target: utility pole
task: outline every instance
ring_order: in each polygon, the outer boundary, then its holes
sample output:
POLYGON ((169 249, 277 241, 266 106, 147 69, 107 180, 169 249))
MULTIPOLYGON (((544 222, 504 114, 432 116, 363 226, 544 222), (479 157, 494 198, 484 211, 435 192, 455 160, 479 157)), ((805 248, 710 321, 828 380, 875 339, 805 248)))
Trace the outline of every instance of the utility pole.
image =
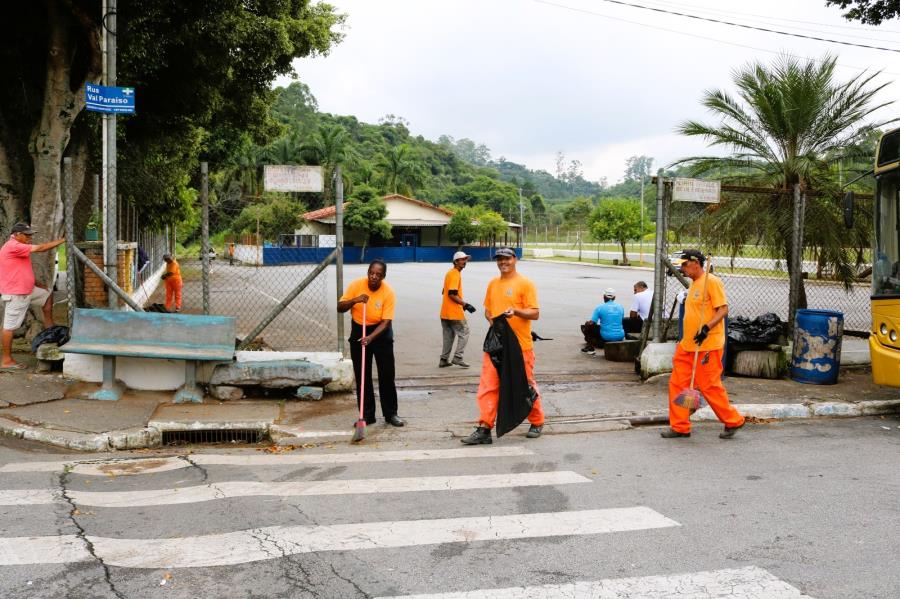
POLYGON ((525 247, 525 232, 523 210, 522 189, 518 188, 519 197, 520 225, 520 231, 522 235, 521 247, 525 247))
MULTIPOLYGON (((104 235, 106 273, 114 282, 118 282, 117 273, 117 180, 116 176, 117 160, 116 132, 117 124, 117 117, 115 113, 103 113, 103 148, 104 166, 103 170, 105 178, 104 193, 105 220, 104 235)), ((117 77, 116 68, 116 33, 117 23, 116 12, 117 0, 103 0, 103 18, 105 62, 104 60, 104 85, 115 86, 117 77)), ((112 288, 108 286, 108 304, 110 309, 117 309, 118 299, 112 288)))
POLYGON ((640 246, 640 255, 639 264, 643 264, 643 245, 644 217, 644 175, 642 172, 641 177, 640 199, 641 207, 641 221, 639 242, 640 246))
MULTIPOLYGON (((335 192, 335 235, 336 257, 335 261, 336 267, 336 294, 338 303, 343 293, 343 247, 344 243, 343 234, 343 183, 340 165, 336 165, 334 173, 335 180, 334 184, 335 192)), ((338 350, 341 355, 344 355, 345 343, 344 337, 345 331, 344 314, 337 313, 337 324, 338 350)))

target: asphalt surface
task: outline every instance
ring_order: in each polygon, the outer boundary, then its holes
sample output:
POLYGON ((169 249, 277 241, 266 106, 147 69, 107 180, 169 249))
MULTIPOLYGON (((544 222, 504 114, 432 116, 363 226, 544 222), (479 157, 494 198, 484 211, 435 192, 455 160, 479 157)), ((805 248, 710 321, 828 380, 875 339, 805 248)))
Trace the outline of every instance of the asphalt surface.
MULTIPOLYGON (((343 444, 272 455, 251 449, 207 448, 191 456, 171 451, 113 455, 114 459, 182 456, 178 469, 156 472, 118 466, 91 476, 80 471, 10 472, 10 464, 65 459, 36 445, 0 439, 0 497, 9 490, 51 490, 58 494, 56 503, 0 506, 0 563, 11 563, 33 540, 19 539, 13 549, 6 538, 74 535, 76 548, 93 539, 97 556, 73 563, 0 565, 0 597, 300 597, 333 598, 400 596, 416 593, 470 592, 469 598, 483 596, 490 589, 628 578, 663 577, 740 568, 762 569, 797 592, 776 596, 827 599, 894 598, 900 585, 896 559, 900 525, 898 457, 900 446, 900 417, 754 425, 729 442, 718 439, 719 425, 700 424, 690 439, 662 440, 657 427, 598 434, 548 436, 534 441, 513 435, 454 459, 290 464, 298 456, 334 456, 352 451, 371 456, 378 452, 461 448, 457 440, 421 440, 352 447, 343 444), (350 542, 360 541, 371 522, 397 521, 392 547, 302 552, 299 544, 269 544, 269 553, 256 561, 209 567, 122 567, 105 563, 102 539, 132 539, 133 559, 148 559, 157 551, 148 539, 183 538, 185 556, 198 537, 263 527, 350 526, 350 542), (227 497, 225 482, 279 483, 404 477, 416 480, 434 476, 517 475, 560 471, 588 479, 580 484, 549 484, 504 488, 335 495, 227 497), (429 543, 430 529, 418 535, 402 534, 405 521, 431 519, 435 530, 448 518, 491 517, 497 521, 521 513, 523 530, 549 513, 548 530, 521 539, 505 533, 493 539, 429 543), (553 528, 574 512, 641 508, 674 524, 589 534, 577 528, 562 535, 553 528), (209 485, 220 490, 223 498, 194 503, 112 508, 78 503, 79 493, 101 492, 104 498, 135 490, 173 495, 209 485), (269 465, 226 465, 213 463, 223 454, 275 460, 269 465), (530 454, 487 458, 478 455, 495 448, 526 449, 530 454)), ((675 584, 656 597, 774 597, 770 594, 692 594, 675 584)), ((209 555, 231 550, 224 541, 208 540, 209 555)), ((50 550, 32 557, 33 562, 50 561, 50 550)), ((455 532, 477 538, 479 530, 455 532)), ((285 529, 265 529, 275 536, 285 529)))

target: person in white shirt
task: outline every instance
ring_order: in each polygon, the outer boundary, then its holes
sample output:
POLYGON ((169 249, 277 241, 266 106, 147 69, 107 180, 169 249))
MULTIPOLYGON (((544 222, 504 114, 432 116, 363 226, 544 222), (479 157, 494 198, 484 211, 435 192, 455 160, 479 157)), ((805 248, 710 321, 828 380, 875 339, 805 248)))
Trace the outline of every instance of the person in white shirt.
POLYGON ((623 327, 626 333, 640 333, 643 325, 643 321, 648 318, 651 306, 652 298, 653 293, 644 281, 639 281, 634 284, 633 290, 634 292, 634 298, 630 310, 629 316, 623 319, 623 327))

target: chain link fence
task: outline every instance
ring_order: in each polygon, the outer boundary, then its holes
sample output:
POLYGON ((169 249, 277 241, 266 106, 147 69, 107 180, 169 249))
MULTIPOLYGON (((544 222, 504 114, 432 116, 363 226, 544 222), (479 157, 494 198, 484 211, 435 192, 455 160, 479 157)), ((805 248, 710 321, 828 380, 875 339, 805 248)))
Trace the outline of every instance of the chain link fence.
MULTIPOLYGON (((729 299, 729 316, 754 318, 770 311, 789 322, 791 286, 789 269, 792 249, 792 232, 795 216, 792 195, 723 191, 720 204, 672 202, 668 205, 668 254, 673 260, 682 249, 698 248, 711 258, 713 272, 723 280, 729 299)), ((844 229, 839 206, 835 198, 809 193, 806 199, 804 234, 800 262, 802 269, 802 288, 808 308, 842 311, 846 330, 868 331, 870 327, 871 241, 873 201, 867 198, 858 202, 856 223, 852 230, 844 229)), ((683 286, 673 277, 667 276, 666 295, 663 311, 667 316, 683 286)))

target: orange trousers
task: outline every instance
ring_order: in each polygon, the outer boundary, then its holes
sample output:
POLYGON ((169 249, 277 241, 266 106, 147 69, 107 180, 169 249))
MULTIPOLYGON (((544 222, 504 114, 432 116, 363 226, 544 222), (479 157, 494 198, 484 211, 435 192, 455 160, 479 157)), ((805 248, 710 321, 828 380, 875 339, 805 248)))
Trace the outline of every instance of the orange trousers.
POLYGON ((176 277, 170 277, 164 280, 166 293, 165 306, 168 311, 176 310, 180 310, 182 306, 182 293, 183 283, 181 279, 176 277))
MULTIPOLYGON (((492 429, 496 420, 500 387, 500 380, 496 369, 487 353, 483 353, 482 367, 477 397, 480 414, 479 419, 479 425, 492 429)), ((534 388, 538 395, 528 416, 528 421, 535 426, 541 426, 544 422, 544 415, 541 405, 540 393, 534 378, 534 368, 535 358, 533 350, 524 350, 523 355, 527 382, 534 388)))
MULTIPOLYGON (((730 404, 726 390, 721 382, 723 349, 706 351, 700 350, 694 385, 700 391, 720 421, 729 427, 741 426, 745 418, 730 404), (708 353, 708 360, 704 359, 708 353)), ((694 353, 683 350, 678 344, 673 359, 673 369, 669 384, 669 420, 672 430, 684 433, 691 431, 690 410, 674 403, 675 397, 690 385, 694 353)))

